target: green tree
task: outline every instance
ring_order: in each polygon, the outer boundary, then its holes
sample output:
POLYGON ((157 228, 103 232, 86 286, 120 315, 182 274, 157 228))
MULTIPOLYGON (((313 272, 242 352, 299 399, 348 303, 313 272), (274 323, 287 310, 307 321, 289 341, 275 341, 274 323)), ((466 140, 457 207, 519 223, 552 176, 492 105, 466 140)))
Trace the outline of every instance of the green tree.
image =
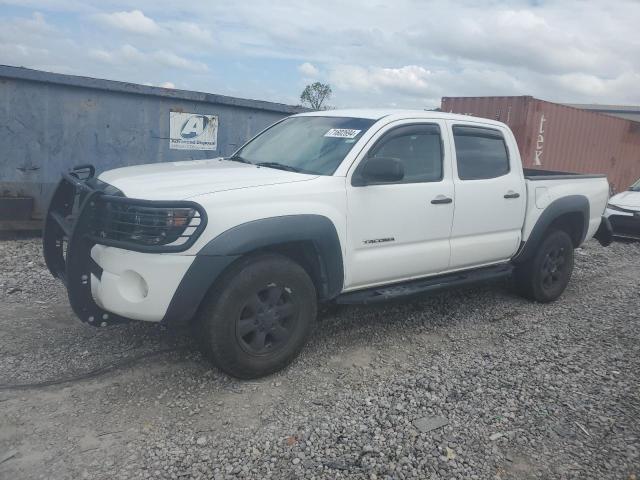
POLYGON ((303 106, 308 106, 315 110, 325 110, 329 107, 324 103, 332 96, 332 90, 330 85, 319 82, 314 83, 306 86, 300 97, 303 106))

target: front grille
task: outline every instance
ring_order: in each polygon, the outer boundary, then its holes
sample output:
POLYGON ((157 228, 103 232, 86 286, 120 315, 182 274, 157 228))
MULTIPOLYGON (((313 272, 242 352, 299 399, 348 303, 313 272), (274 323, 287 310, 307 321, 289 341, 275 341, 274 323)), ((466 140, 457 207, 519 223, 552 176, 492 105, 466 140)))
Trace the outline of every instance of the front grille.
POLYGON ((206 215, 202 207, 194 202, 182 201, 149 201, 106 195, 97 198, 95 208, 92 214, 92 236, 96 243, 139 251, 159 251, 166 252, 186 250, 193 244, 205 226, 206 215))
POLYGON ((102 203, 101 208, 97 211, 95 228, 98 236, 103 239, 110 239, 120 241, 125 241, 129 240, 148 245, 182 244, 189 239, 202 220, 200 214, 196 210, 187 208, 181 209, 166 209, 154 207, 146 207, 134 205, 127 203, 116 203, 108 201, 102 203))

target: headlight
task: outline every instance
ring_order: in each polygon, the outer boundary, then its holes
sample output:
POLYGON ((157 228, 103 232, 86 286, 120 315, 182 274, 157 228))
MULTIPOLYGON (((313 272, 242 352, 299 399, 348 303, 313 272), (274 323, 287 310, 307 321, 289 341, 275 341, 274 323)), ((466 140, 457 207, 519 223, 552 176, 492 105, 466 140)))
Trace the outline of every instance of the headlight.
POLYGON ((124 234, 124 240, 133 240, 142 244, 151 245, 164 245, 172 243, 180 239, 196 213, 194 209, 178 208, 166 209, 132 206, 119 211, 115 219, 111 220, 113 226, 120 231, 119 233, 124 234))
POLYGON ((177 251, 186 250, 195 240, 204 228, 206 221, 206 215, 203 208, 194 202, 179 201, 173 202, 160 202, 140 200, 105 195, 100 200, 99 205, 96 211, 94 231, 99 243, 142 251, 177 251))

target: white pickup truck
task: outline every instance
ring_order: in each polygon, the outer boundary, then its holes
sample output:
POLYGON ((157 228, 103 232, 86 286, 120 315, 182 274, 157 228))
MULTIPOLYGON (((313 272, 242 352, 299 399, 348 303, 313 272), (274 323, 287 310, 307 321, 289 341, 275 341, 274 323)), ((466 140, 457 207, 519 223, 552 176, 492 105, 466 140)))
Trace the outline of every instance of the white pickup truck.
POLYGON ((611 225, 603 217, 610 190, 605 176, 523 170, 514 136, 506 125, 486 119, 426 111, 346 110, 298 114, 284 119, 257 135, 229 158, 134 166, 103 172, 98 178, 90 164, 65 173, 52 199, 45 226, 44 253, 50 271, 66 283, 71 305, 81 320, 100 327, 133 319, 175 326, 193 324, 212 361, 224 371, 241 378, 259 377, 281 369, 296 356, 312 333, 319 303, 371 303, 513 274, 518 291, 532 300, 547 302, 559 297, 569 282, 573 266, 573 250, 595 235, 604 245, 611 241, 611 225))

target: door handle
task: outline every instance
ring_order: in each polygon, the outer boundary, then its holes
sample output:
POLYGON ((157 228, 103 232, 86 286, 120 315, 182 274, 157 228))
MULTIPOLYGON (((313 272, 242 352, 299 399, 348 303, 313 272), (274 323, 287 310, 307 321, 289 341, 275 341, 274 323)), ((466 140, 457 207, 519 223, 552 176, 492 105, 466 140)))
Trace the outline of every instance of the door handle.
POLYGON ((432 200, 431 199, 431 204, 449 204, 453 202, 452 198, 447 197, 443 195, 439 195, 432 200))
POLYGON ((520 196, 520 194, 511 190, 504 195, 505 200, 506 199, 512 199, 519 198, 520 196))

